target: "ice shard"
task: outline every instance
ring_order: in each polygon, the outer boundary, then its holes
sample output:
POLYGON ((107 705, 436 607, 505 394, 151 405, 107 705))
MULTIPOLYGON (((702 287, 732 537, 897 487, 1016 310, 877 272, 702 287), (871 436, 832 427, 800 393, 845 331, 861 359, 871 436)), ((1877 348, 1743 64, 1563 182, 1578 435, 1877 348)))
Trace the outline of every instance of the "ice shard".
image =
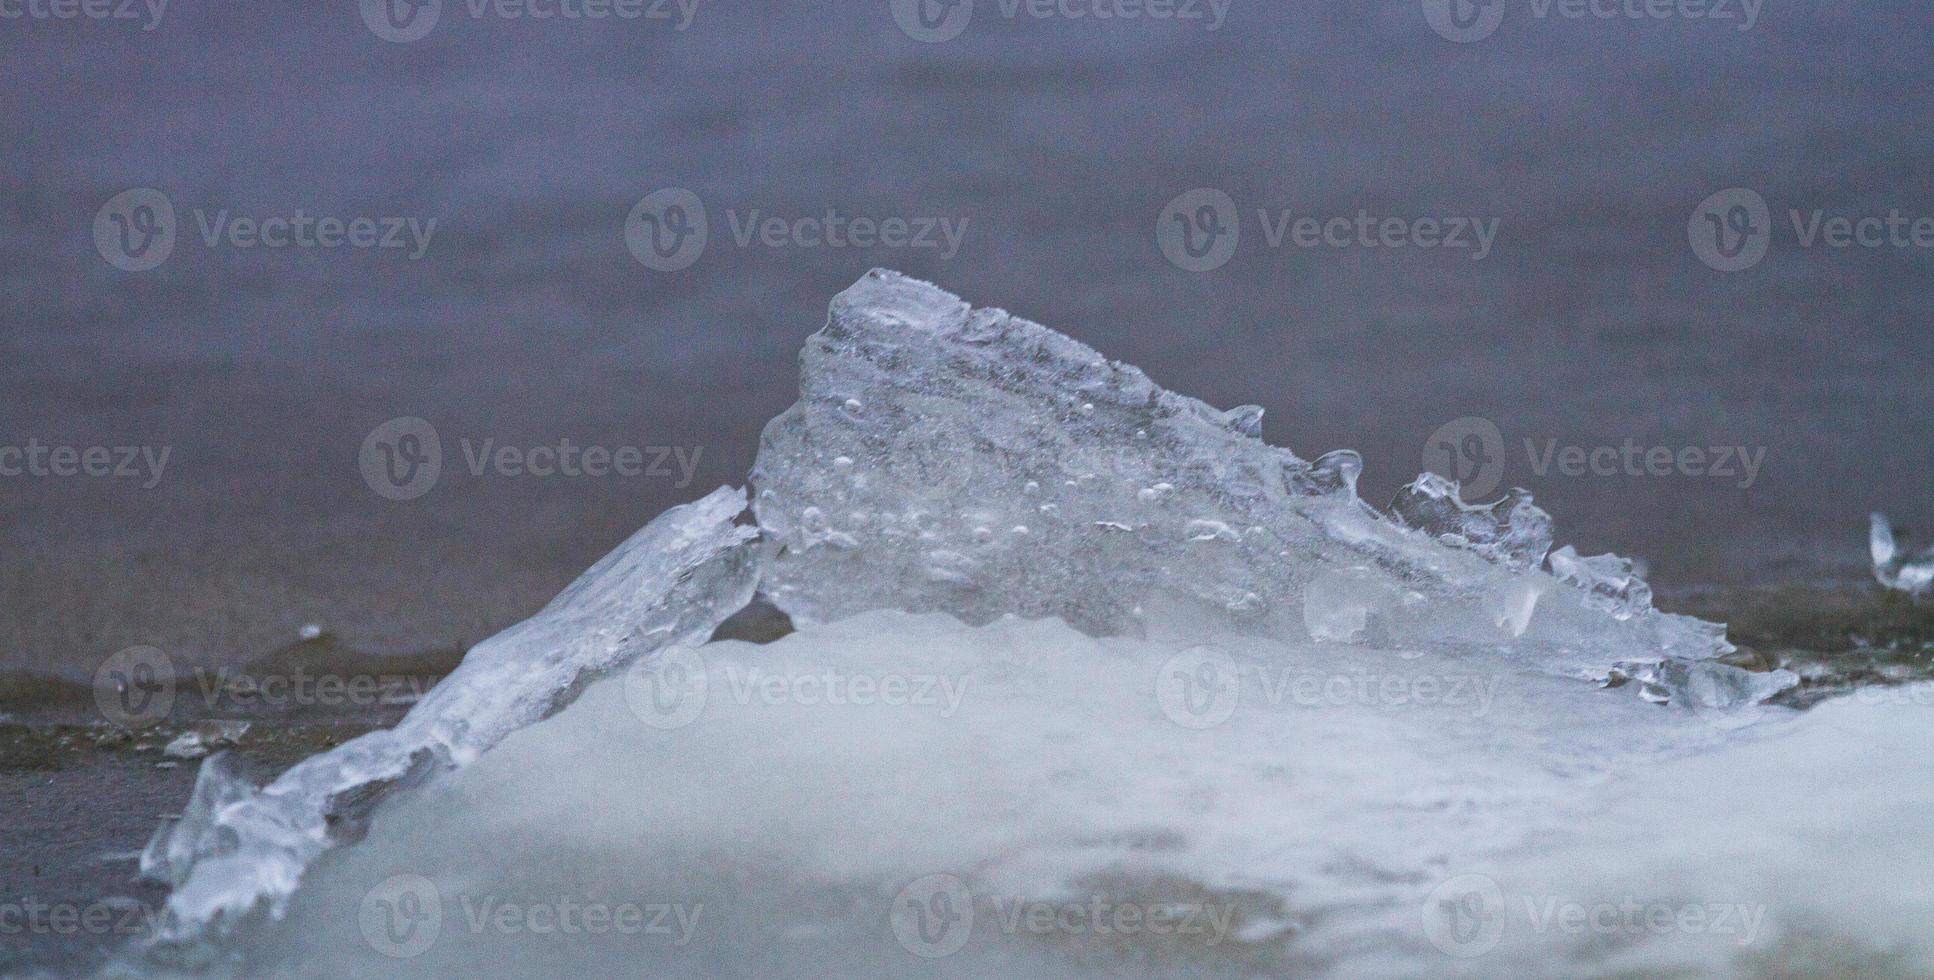
POLYGON ((221 755, 206 762, 190 804, 178 822, 163 827, 142 857, 142 872, 172 886, 160 941, 191 941, 220 930, 264 903, 276 915, 312 861, 335 842, 355 833, 361 817, 391 785, 467 764, 509 734, 565 707, 587 682, 672 645, 699 642, 752 598, 757 576, 755 529, 735 522, 744 509, 744 491, 723 487, 698 502, 668 510, 591 568, 535 616, 481 643, 392 730, 373 732, 299 764, 259 791, 221 755))
POLYGON ((752 479, 758 523, 777 547, 762 588, 799 623, 825 622, 875 608, 945 612, 976 624, 1004 615, 1059 617, 1093 635, 1135 635, 1149 603, 1178 601, 1202 607, 1262 634, 1340 639, 1361 633, 1373 618, 1380 637, 1397 645, 1481 644, 1563 671, 1602 677, 1618 662, 1706 659, 1728 651, 1723 627, 1629 602, 1614 611, 1595 587, 1573 575, 1564 588, 1538 569, 1550 544, 1551 520, 1521 492, 1487 509, 1463 505, 1446 482, 1427 476, 1400 495, 1394 520, 1380 515, 1356 496, 1357 455, 1343 450, 1312 463, 1262 441, 1254 407, 1225 411, 1159 387, 1137 368, 1111 361, 1070 337, 997 309, 977 309, 931 284, 877 269, 833 300, 827 325, 805 344, 799 402, 767 426, 752 479))
POLYGON ((1908 593, 1918 601, 1934 581, 1934 545, 1917 555, 1899 545, 1890 522, 1883 514, 1874 511, 1870 518, 1870 549, 1875 577, 1884 587, 1908 593))

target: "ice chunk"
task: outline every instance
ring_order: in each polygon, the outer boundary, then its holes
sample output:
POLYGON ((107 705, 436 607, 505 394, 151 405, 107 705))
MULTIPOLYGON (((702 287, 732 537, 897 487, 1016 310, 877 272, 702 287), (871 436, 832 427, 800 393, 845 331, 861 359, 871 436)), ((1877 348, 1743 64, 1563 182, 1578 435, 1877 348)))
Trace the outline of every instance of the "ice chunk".
POLYGON ((943 611, 975 624, 1006 615, 1060 618, 1094 635, 1135 634, 1147 604, 1176 598, 1237 619, 1256 633, 1304 636, 1311 611, 1322 636, 1354 634, 1353 612, 1307 601, 1312 582, 1340 569, 1393 595, 1418 597, 1381 610, 1388 642, 1404 646, 1485 643, 1556 669, 1604 675, 1615 662, 1669 657, 1706 658, 1729 650, 1721 627, 1627 603, 1617 615, 1589 588, 1543 590, 1533 618, 1518 577, 1550 582, 1536 567, 1550 543, 1550 520, 1521 492, 1490 508, 1466 508, 1428 482, 1399 510, 1428 533, 1380 516, 1355 495, 1361 458, 1341 450, 1311 463, 1257 438, 1259 415, 1247 408, 1227 412, 1161 388, 1135 367, 1115 363, 1069 337, 996 309, 976 309, 929 283, 877 269, 833 300, 825 328, 810 338, 801 356, 801 399, 766 427, 752 478, 759 524, 778 549, 765 574, 765 592, 798 623, 828 622, 871 609, 943 611), (1445 546, 1443 521, 1454 522, 1458 547, 1445 546), (1027 535, 990 532, 1019 525, 1027 535))
POLYGON ((1908 593, 1918 601, 1934 581, 1934 545, 1915 556, 1897 544, 1896 537, 1889 521, 1883 514, 1874 511, 1870 518, 1870 549, 1875 577, 1884 587, 1908 593))
MULTIPOLYGON (((1635 573, 1561 550, 1552 561, 1571 589, 1534 568, 1550 542, 1548 519, 1523 495, 1486 509, 1450 508, 1434 485, 1403 505, 1404 522, 1382 516, 1356 496, 1360 457, 1342 450, 1310 462, 1261 441, 1258 409, 1221 410, 1160 388, 1136 368, 1111 362, 1075 340, 998 310, 975 309, 932 285, 878 269, 834 299, 827 324, 803 350, 800 401, 766 426, 753 476, 757 529, 736 523, 745 499, 730 488, 661 516, 598 564, 535 617, 481 644, 398 725, 303 762, 257 792, 211 760, 190 812, 157 835, 143 870, 172 886, 162 937, 193 940, 265 904, 275 919, 318 854, 365 831, 368 814, 389 789, 466 766, 515 731, 557 712, 598 676, 676 646, 695 645, 760 590, 804 627, 880 610, 947 614, 975 627, 1013 616, 1064 621, 1088 637, 1134 641, 1155 627, 1217 630, 1267 646, 1300 635, 1392 645, 1415 657, 1477 658, 1491 674, 1548 680, 1607 675, 1614 666, 1701 661, 1731 650, 1721 625, 1656 612, 1635 573)), ((1019 683, 999 713, 1025 717, 1044 745, 1066 736, 1019 683)), ((867 800, 888 800, 913 763, 893 758, 867 800)), ((1659 685, 1725 684, 1689 670, 1656 672, 1659 685)), ((1133 728, 1151 717, 1143 711, 1122 734, 1159 755, 1171 748, 1133 728)), ((1257 750, 1280 760, 1287 733, 1273 730, 1257 750)), ((1173 760, 1150 758, 1142 773, 1184 772, 1173 760)), ((996 757, 1010 763, 1041 748, 1028 742, 996 757)), ((1362 718, 1341 725, 1359 750, 1362 718)), ((970 750, 953 771, 978 770, 970 750)), ((889 647, 895 655, 920 656, 918 647, 889 647)))
POLYGON ((699 642, 752 598, 757 578, 755 530, 734 522, 744 509, 744 492, 724 487, 700 501, 667 511, 597 563, 534 617, 481 643, 392 730, 374 732, 296 765, 258 793, 237 777, 222 755, 205 762, 195 795, 179 821, 160 830, 142 860, 143 874, 172 885, 159 939, 185 943, 222 929, 264 901, 278 915, 307 867, 339 837, 358 833, 366 810, 395 783, 469 763, 509 734, 562 708, 592 679, 675 644, 699 642))
POLYGON ((1637 683, 1641 697, 1647 701, 1693 708, 1729 710, 1757 704, 1796 685, 1800 681, 1797 673, 1784 669, 1756 672, 1716 661, 1693 662, 1669 660, 1665 662, 1622 664, 1613 673, 1613 683, 1637 683))
POLYGON ((182 733, 168 743, 163 749, 164 755, 181 759, 195 759, 205 756, 214 749, 234 744, 248 732, 251 726, 248 721, 217 721, 202 723, 182 733))
POLYGON ((1636 573, 1633 560, 1613 554, 1581 557, 1573 546, 1568 545, 1550 554, 1551 570, 1557 578, 1586 592, 1588 603, 1622 620, 1651 612, 1651 587, 1636 573))
POLYGON ((1533 504, 1531 493, 1521 488, 1512 488, 1505 498, 1485 506, 1470 505, 1461 500, 1459 483, 1433 473, 1424 473, 1414 482, 1400 489, 1389 511, 1401 523, 1424 532, 1453 547, 1465 547, 1515 568, 1532 569, 1542 564, 1553 540, 1550 515, 1533 504))
POLYGON ((191 848, 194 841, 213 831, 213 823, 229 806, 243 802, 257 792, 257 784, 248 773, 239 757, 227 752, 210 757, 199 770, 189 801, 180 817, 164 820, 140 856, 140 866, 148 876, 167 880, 184 872, 195 856, 191 848))
POLYGON ((1523 576, 1498 583, 1488 597, 1488 607, 1499 628, 1513 637, 1521 637, 1527 631, 1540 599, 1549 589, 1552 583, 1548 579, 1532 576, 1523 576))

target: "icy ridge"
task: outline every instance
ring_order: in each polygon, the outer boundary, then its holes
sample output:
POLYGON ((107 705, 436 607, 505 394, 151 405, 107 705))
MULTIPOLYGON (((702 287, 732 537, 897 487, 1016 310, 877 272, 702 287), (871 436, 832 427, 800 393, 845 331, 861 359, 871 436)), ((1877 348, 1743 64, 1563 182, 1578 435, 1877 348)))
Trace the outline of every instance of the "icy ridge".
POLYGON ((976 624, 1004 615, 1057 616, 1096 636, 1136 632, 1144 603, 1161 595, 1206 605, 1257 631, 1335 639, 1325 597, 1337 596, 1364 625, 1349 635, 1396 644, 1461 644, 1500 649, 1554 670, 1603 677, 1619 662, 1707 659, 1731 651, 1722 625, 1658 612, 1646 601, 1617 605, 1575 570, 1563 582, 1538 569, 1550 545, 1550 520, 1521 490, 1489 509, 1457 503, 1454 485, 1428 475, 1401 494, 1390 518, 1361 502, 1354 488, 1362 460, 1352 451, 1333 452, 1312 463, 1260 439, 1260 408, 1223 410, 1161 388, 1135 367, 1113 362, 1072 338, 998 309, 976 308, 930 283, 877 269, 835 298, 825 328, 809 339, 801 356, 801 398, 767 426, 752 477, 758 523, 779 548, 764 575, 764 591, 799 623, 825 622, 875 608, 946 612, 976 624))
POLYGON ((373 732, 300 763, 258 791, 225 754, 205 762, 189 806, 179 821, 162 827, 142 857, 142 873, 173 886, 164 918, 162 942, 189 942, 223 930, 264 903, 277 918, 310 862, 340 839, 355 834, 362 816, 393 785, 466 764, 518 729, 544 719, 569 703, 587 682, 668 647, 701 643, 726 618, 749 602, 757 586, 756 529, 735 523, 746 507, 744 491, 724 486, 701 500, 666 511, 587 571, 535 616, 481 643, 393 729, 373 732))

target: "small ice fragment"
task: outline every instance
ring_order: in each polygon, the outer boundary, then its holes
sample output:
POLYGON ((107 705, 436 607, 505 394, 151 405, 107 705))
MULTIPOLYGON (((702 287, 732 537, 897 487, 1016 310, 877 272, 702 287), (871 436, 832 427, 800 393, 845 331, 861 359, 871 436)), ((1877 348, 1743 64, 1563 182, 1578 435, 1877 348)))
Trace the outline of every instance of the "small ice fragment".
POLYGON ((1934 582, 1934 545, 1917 555, 1910 555, 1906 549, 1900 547, 1890 523, 1884 515, 1874 511, 1870 517, 1870 549, 1875 577, 1884 587, 1907 593, 1918 601, 1934 582))
POLYGON ((1243 405, 1229 410, 1223 413, 1223 421, 1231 431, 1254 438, 1261 438, 1261 423, 1265 410, 1259 405, 1243 405))
POLYGON ((1573 546, 1568 545, 1550 554, 1551 571, 1555 577, 1585 591, 1587 604, 1609 613, 1617 619, 1625 620, 1651 611, 1652 592, 1649 586, 1635 571, 1632 560, 1613 554, 1584 557, 1579 555, 1573 546))
POLYGON ((1716 661, 1691 661, 1670 659, 1657 663, 1621 663, 1612 672, 1616 680, 1637 682, 1639 697, 1652 702, 1690 708, 1728 711, 1755 705, 1799 683, 1799 675, 1788 669, 1754 672, 1716 661))
POLYGON ((1323 496, 1335 494, 1357 495, 1357 482, 1364 464, 1361 455, 1353 450, 1331 451, 1320 457, 1306 469, 1293 469, 1289 474, 1290 486, 1299 493, 1310 496, 1323 496))
POLYGON ((234 744, 248 731, 250 724, 244 721, 205 724, 181 733, 164 747, 163 754, 180 759, 196 759, 204 756, 214 749, 234 744))
MULTIPOLYGON (((141 875, 148 880, 179 885, 202 854, 197 846, 205 837, 218 835, 230 808, 256 795, 257 787, 242 761, 232 753, 219 753, 208 759, 200 769, 189 801, 179 817, 164 819, 143 851, 139 863, 141 875)), ((232 848, 235 843, 232 833, 227 843, 232 848)))
POLYGON ((1551 542, 1550 516, 1534 504, 1530 492, 1514 487, 1505 498, 1488 505, 1470 505, 1461 500, 1459 483, 1433 473, 1425 473, 1399 491, 1389 510, 1401 523, 1431 535, 1448 544, 1471 550, 1513 568, 1530 569, 1542 564, 1551 542))
POLYGON ((323 633, 322 627, 318 624, 311 623, 301 626, 298 632, 298 636, 300 640, 305 642, 315 640, 321 637, 323 633))
POLYGON ((1522 637, 1528 628, 1534 612, 1549 580, 1542 577, 1526 576, 1504 581, 1488 595, 1489 609, 1499 628, 1514 638, 1522 637))
POLYGON ((472 648, 459 668, 430 691, 393 730, 376 730, 297 764, 260 793, 225 752, 206 759, 189 806, 179 822, 161 826, 142 857, 143 875, 172 886, 155 940, 166 942, 194 939, 229 928, 241 914, 266 900, 271 917, 279 917, 309 864, 351 830, 357 817, 406 776, 465 765, 512 732, 559 710, 585 682, 671 645, 698 642, 750 601, 756 582, 754 531, 735 522, 745 506, 744 492, 724 487, 702 500, 666 511, 584 574, 535 616, 472 648))

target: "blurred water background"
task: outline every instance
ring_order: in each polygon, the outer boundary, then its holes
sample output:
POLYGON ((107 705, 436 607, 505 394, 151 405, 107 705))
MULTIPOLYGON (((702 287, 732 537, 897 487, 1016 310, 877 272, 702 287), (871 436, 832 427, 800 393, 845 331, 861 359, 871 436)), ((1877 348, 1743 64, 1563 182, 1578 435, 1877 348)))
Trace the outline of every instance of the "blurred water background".
POLYGON ((797 351, 835 293, 872 266, 890 266, 1055 327, 1215 405, 1263 404, 1266 437, 1307 457, 1345 446, 1365 453, 1364 497, 1379 505, 1420 470, 1434 431, 1460 417, 1491 419, 1503 438, 1502 485, 1526 485, 1557 518, 1559 542, 1643 556, 1662 592, 1862 578, 1867 511, 1924 524, 1934 477, 1930 248, 1802 246, 1789 215, 1934 217, 1934 10, 1915 2, 1765 3, 1745 19, 1572 17, 1520 0, 1484 39, 1459 44, 1435 32, 1417 0, 1342 4, 1231 3, 1198 19, 1033 16, 981 0, 959 36, 934 44, 909 37, 886 2, 665 4, 669 19, 512 19, 451 0, 421 40, 385 41, 352 3, 174 4, 151 22, 9 17, 0 33, 0 446, 141 447, 170 452, 160 480, 0 476, 0 666, 84 675, 117 648, 150 643, 192 660, 232 661, 275 648, 315 622, 355 647, 397 653, 471 643, 529 614, 597 557, 666 506, 743 479, 763 423, 795 398, 797 351), (1269 216, 1466 216, 1497 223, 1491 251, 1270 244, 1269 216), (436 220, 425 250, 205 245, 200 223, 295 215, 436 220), (1764 457, 1756 476, 1538 475, 1532 446, 1743 447, 1764 457), (633 478, 472 476, 464 445, 678 448, 695 467, 633 478), (945 219, 962 232, 957 250, 738 241, 751 216, 820 217, 945 219), (1739 273, 1711 269, 1690 247, 1687 225, 1710 194, 1739 186, 1764 196, 1774 229, 1765 259, 1739 273), (1240 245, 1220 268, 1191 272, 1164 258, 1155 229, 1171 199, 1196 187, 1225 191, 1240 212, 1240 245), (425 418, 442 437, 443 476, 420 498, 393 501, 373 491, 358 462, 366 436, 400 416, 425 418), (105 201, 139 186, 162 191, 178 215, 174 249, 156 269, 129 273, 106 262, 93 233, 105 201), (708 244, 686 269, 648 269, 626 248, 627 217, 642 196, 688 188, 707 209, 708 244))

